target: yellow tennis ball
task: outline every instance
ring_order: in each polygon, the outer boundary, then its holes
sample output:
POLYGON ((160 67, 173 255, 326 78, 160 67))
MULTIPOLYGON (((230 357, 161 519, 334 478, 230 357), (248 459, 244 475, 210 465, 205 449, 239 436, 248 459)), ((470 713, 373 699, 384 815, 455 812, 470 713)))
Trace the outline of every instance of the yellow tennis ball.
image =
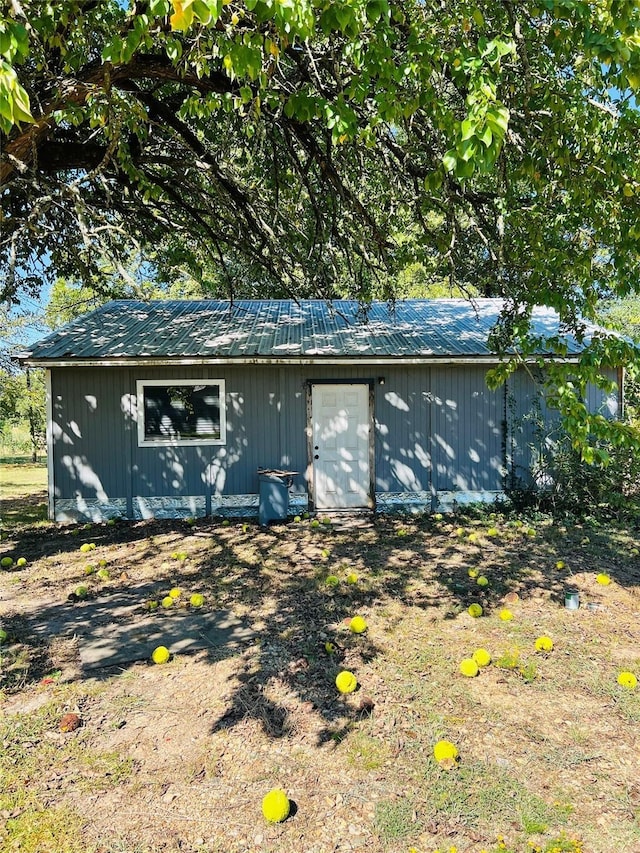
POLYGON ((339 578, 335 575, 329 575, 325 580, 325 584, 328 586, 333 587, 338 586, 340 582, 339 578))
POLYGON ((153 663, 159 664, 163 664, 167 662, 170 658, 170 653, 168 649, 164 646, 160 646, 153 650, 152 657, 153 663))
POLYGON ((477 569, 473 568, 469 568, 471 569, 468 569, 468 574, 469 578, 475 579, 478 578, 479 573, 477 569))
POLYGON ((349 584, 355 584, 358 582, 358 578, 357 574, 353 573, 349 573, 346 578, 346 582, 349 584))
POLYGON ((488 666, 491 662, 491 656, 488 651, 482 648, 480 648, 473 652, 472 657, 478 667, 484 667, 488 666))
POLYGON ((603 585, 609 585, 611 581, 609 575, 605 573, 599 573, 596 578, 597 583, 603 585))
POLYGON ((554 645, 552 639, 549 637, 544 635, 539 637, 535 640, 535 647, 537 651, 544 652, 548 652, 553 650, 554 645))
POLYGON ((349 626, 350 630, 354 633, 359 634, 365 632, 368 626, 364 618, 360 616, 356 616, 351 619, 349 626))
POLYGON ((172 607, 174 603, 174 599, 170 596, 166 596, 162 599, 161 603, 163 608, 167 609, 172 607))
POLYGON ((482 616, 483 612, 482 606, 477 603, 472 603, 468 608, 468 612, 472 617, 476 618, 482 616))
POLYGON ((479 586, 484 587, 488 586, 489 582, 487 578, 485 578, 487 577, 482 575, 477 578, 476 582, 479 586))
POLYGON ((458 757, 459 753, 457 747, 452 742, 445 740, 439 740, 434 746, 433 752, 435 760, 439 763, 445 761, 455 761, 458 757))
POLYGON ((193 593, 190 598, 190 605, 195 608, 201 607, 204 603, 204 596, 199 593, 193 593))
POLYGON ((502 609, 499 614, 499 618, 503 621, 509 621, 513 619, 513 613, 508 609, 502 609))
POLYGON ((337 688, 341 693, 346 694, 353 692, 356 688, 357 684, 357 680, 354 674, 349 671, 342 671, 337 675, 335 682, 337 688))
POLYGON ((262 813, 266 820, 271 823, 278 823, 284 821, 289 816, 290 810, 290 802, 285 792, 281 789, 273 789, 266 794, 262 801, 262 813))
POLYGON ((565 568, 566 566, 565 562, 562 560, 558 560, 556 563, 556 569, 558 569, 560 570, 565 568))
POLYGON ((479 672, 479 668, 476 662, 473 658, 466 658, 461 661, 459 669, 462 674, 467 677, 473 677, 477 676, 479 672))
POLYGON ((635 675, 631 672, 623 671, 618 676, 617 681, 619 685, 632 690, 637 686, 637 679, 635 675))
POLYGON ((172 588, 169 593, 169 597, 173 599, 177 599, 181 596, 182 592, 179 588, 172 588))

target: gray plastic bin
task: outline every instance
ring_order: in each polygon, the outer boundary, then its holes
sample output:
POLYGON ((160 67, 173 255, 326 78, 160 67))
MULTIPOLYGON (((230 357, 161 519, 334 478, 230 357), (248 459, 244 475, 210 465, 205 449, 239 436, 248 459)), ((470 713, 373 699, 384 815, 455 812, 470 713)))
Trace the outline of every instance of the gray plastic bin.
POLYGON ((297 472, 282 471, 273 469, 258 469, 259 485, 259 523, 264 526, 273 521, 282 521, 287 519, 289 508, 289 489, 292 484, 292 478, 297 472))

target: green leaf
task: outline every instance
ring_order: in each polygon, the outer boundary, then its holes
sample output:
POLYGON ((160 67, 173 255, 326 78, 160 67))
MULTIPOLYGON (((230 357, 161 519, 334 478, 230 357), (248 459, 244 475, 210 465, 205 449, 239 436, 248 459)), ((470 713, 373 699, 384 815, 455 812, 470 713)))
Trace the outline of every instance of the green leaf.
POLYGON ((492 144, 493 138, 493 134, 490 127, 487 124, 482 132, 478 136, 479 141, 488 148, 492 144))
POLYGON ((355 19, 354 14, 354 10, 349 6, 345 4, 336 7, 336 15, 340 28, 344 32, 346 32, 355 19))
POLYGON ((127 34, 121 55, 121 62, 126 64, 130 62, 141 41, 141 33, 133 30, 127 34))
POLYGON ((467 162, 473 160, 477 152, 478 147, 475 139, 466 139, 457 146, 457 150, 459 157, 458 159, 467 162))
POLYGON ((110 62, 114 64, 120 64, 123 47, 123 39, 119 36, 114 36, 102 50, 102 60, 105 62, 110 62))
POLYGON ((0 94, 3 98, 5 103, 2 115, 2 128, 5 133, 9 132, 12 126, 23 122, 34 123, 30 108, 29 96, 18 80, 15 69, 3 59, 0 63, 0 94))
POLYGON ((165 42, 165 50, 168 58, 175 62, 181 58, 183 50, 182 43, 180 39, 168 35, 165 42))
POLYGON ((456 177, 460 179, 464 179, 468 178, 472 176, 475 170, 475 166, 473 160, 466 161, 458 159, 456 163, 455 172, 456 177))
POLYGON ((461 137, 462 141, 468 140, 475 135, 477 127, 476 123, 469 118, 466 118, 461 124, 461 137))
POLYGON ((171 7, 170 6, 169 0, 150 0, 149 7, 149 11, 151 15, 158 17, 164 17, 168 15, 171 7))
POLYGON ((457 161, 457 157, 456 153, 454 149, 450 149, 442 158, 442 162, 444 167, 447 172, 451 172, 456 169, 457 161))
POLYGON ((500 139, 502 139, 508 126, 510 114, 509 110, 504 105, 496 104, 487 111, 487 123, 500 139))
POLYGON ((206 26, 211 24, 213 20, 218 19, 216 14, 214 18, 214 12, 209 5, 202 0, 194 0, 192 8, 194 16, 204 25, 206 26))

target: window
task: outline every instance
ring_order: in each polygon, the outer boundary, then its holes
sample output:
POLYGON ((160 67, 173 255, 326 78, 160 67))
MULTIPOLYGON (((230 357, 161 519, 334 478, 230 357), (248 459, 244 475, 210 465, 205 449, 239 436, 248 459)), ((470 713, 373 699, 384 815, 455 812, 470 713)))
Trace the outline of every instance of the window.
POLYGON ((225 407, 225 389, 223 380, 138 380, 137 385, 138 411, 138 446, 152 445, 224 444, 226 440, 225 407))

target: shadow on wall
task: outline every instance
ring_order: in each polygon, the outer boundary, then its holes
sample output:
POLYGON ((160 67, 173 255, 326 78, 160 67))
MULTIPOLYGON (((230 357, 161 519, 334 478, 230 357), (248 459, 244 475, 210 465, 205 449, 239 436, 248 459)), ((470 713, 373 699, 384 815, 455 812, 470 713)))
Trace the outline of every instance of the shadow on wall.
POLYGON ((391 390, 384 394, 384 403, 378 404, 376 412, 376 483, 379 491, 428 492, 456 491, 487 492, 501 491, 504 485, 505 467, 503 444, 503 425, 499 417, 498 397, 487 389, 473 391, 470 401, 464 401, 464 405, 456 400, 442 398, 432 392, 416 392, 403 396, 391 390), (405 438, 399 443, 398 436, 405 438))
MULTIPOLYGON (((272 413, 265 421, 268 429, 280 431, 260 441, 254 424, 247 426, 243 391, 227 392, 226 445, 137 446, 137 396, 128 392, 120 398, 120 410, 126 426, 120 454, 108 454, 100 444, 97 433, 80 421, 69 420, 64 424, 60 401, 54 401, 54 438, 61 451, 56 468, 56 502, 68 510, 67 521, 79 516, 94 519, 128 514, 132 500, 134 515, 141 518, 215 514, 223 496, 233 511, 233 497, 259 494, 258 467, 289 466, 305 472, 307 460, 292 461, 282 450, 280 418, 284 418, 282 402, 274 392, 267 399, 272 413), (116 481, 124 485, 113 488, 109 485, 116 481)), ((376 400, 375 442, 375 479, 377 492, 432 496, 439 492, 495 492, 503 489, 504 465, 501 422, 497 419, 499 407, 495 393, 474 389, 469 401, 440 397, 431 392, 387 390, 376 400)), ((88 425, 99 408, 97 398, 86 395, 88 425)), ((345 473, 354 460, 339 448, 336 462, 345 473)), ((119 438, 110 436, 110 446, 117 447, 119 438)), ((304 484, 300 494, 307 495, 304 484)))

